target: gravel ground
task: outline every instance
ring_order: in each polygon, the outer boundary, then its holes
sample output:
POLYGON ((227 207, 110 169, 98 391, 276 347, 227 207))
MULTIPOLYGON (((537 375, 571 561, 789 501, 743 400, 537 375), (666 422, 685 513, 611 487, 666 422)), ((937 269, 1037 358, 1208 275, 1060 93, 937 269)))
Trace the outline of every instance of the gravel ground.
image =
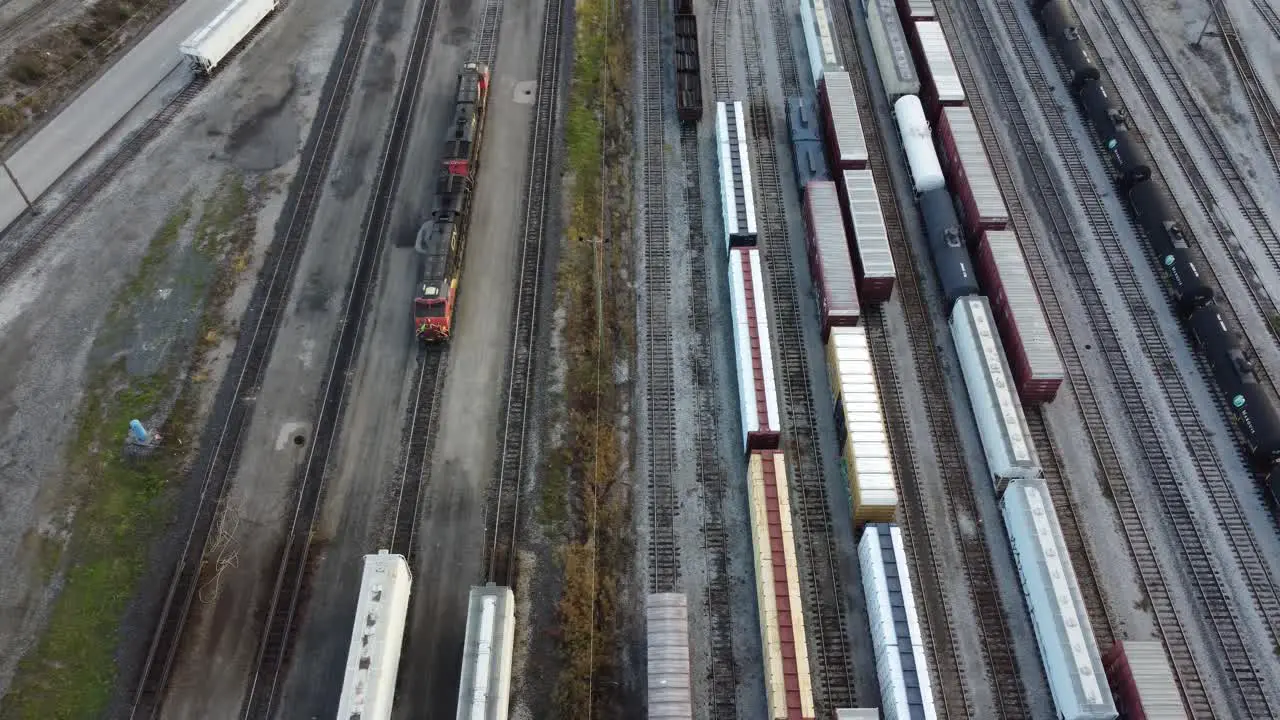
MULTIPOLYGON (((1155 308, 1157 320, 1170 337, 1171 357, 1184 379, 1192 366, 1189 351, 1174 329, 1174 324, 1159 296, 1159 290, 1146 262, 1137 262, 1135 250, 1128 261, 1135 265, 1149 300, 1155 308)), ((1084 233, 1079 236, 1085 241, 1088 257, 1096 259, 1095 272, 1103 289, 1103 300, 1111 310, 1112 319, 1122 337, 1132 335, 1131 321, 1122 301, 1110 287, 1109 273, 1103 270, 1104 264, 1101 251, 1093 246, 1090 234, 1084 233)), ((1161 394, 1154 384, 1154 371, 1147 358, 1135 356, 1128 358, 1136 376, 1159 413, 1158 422, 1166 427, 1160 434, 1166 438, 1178 438, 1177 429, 1170 423, 1161 394)), ((1146 471, 1133 470, 1128 479, 1141 507, 1159 506, 1153 489, 1145 480, 1146 471)), ((1104 361, 1097 352, 1090 352, 1092 344, 1087 341, 1082 350, 1087 370, 1104 386, 1109 386, 1109 380, 1098 372, 1105 372, 1104 361)), ((1170 583, 1177 605, 1188 624, 1197 614, 1186 604, 1190 599, 1184 596, 1178 582, 1171 577, 1170 583)), ((1208 629, 1197 625, 1188 627, 1194 648, 1200 654, 1211 651, 1212 643, 1207 642, 1202 632, 1208 629)), ((1109 195, 1105 200, 1117 228, 1127 228, 1126 222, 1115 197, 1109 195)), ((1216 412, 1210 411, 1202 420, 1216 438, 1221 438, 1225 431, 1216 412)), ((1118 417, 1123 408, 1107 407, 1115 402, 1114 394, 1102 392, 1099 397, 1107 417, 1118 417)), ((1187 474, 1185 448, 1178 444, 1169 450, 1176 465, 1187 474)), ((1208 402, 1202 383, 1193 377, 1187 380, 1194 396, 1204 402, 1208 402)), ((1227 471, 1234 475, 1243 473, 1227 448, 1219 448, 1225 454, 1227 471)), ((1170 529, 1163 517, 1155 517, 1154 512, 1147 522, 1158 524, 1157 535, 1161 540, 1170 529)), ((1075 113, 1068 116, 1074 134, 1082 140, 1086 137, 1075 113)), ((1120 444, 1126 456, 1140 466, 1135 446, 1128 442, 1120 444)), ((1131 631, 1140 636, 1146 628, 1142 611, 1131 631)), ((1178 565, 1176 553, 1161 558, 1162 565, 1169 567, 1178 565)), ((1101 178, 1103 172, 1096 159, 1091 157, 1090 163, 1101 178)), ((1223 563, 1231 563, 1220 543, 1216 550, 1223 556, 1223 563)), ((1112 429, 1112 439, 1127 438, 1128 432, 1117 433, 1112 429)), ((1192 506, 1198 505, 1195 490, 1190 490, 1192 506)), ((1156 540, 1157 549, 1167 547, 1169 543, 1156 540)), ((1072 322, 1086 323, 1081 317, 1071 317, 1072 322)), ((1111 584, 1105 583, 1109 593, 1114 591, 1111 584)), ((1038 113, 1033 113, 1033 121, 1039 121, 1038 113)), ((1076 336, 1084 340, 1088 334, 1082 333, 1076 336)), ((1077 483, 1077 492, 1086 488, 1077 483)), ((1214 678, 1206 678, 1210 685, 1214 684, 1214 678)), ((1035 44, 1042 47, 1037 34, 1035 44)), ((1073 305, 1067 311, 1074 316, 1073 305)), ((1246 608, 1246 615, 1252 614, 1251 609, 1246 608)), ((1112 602, 1120 606, 1113 595, 1112 602)))
MULTIPOLYGON (((4 476, 5 516, 0 525, 0 547, 16 561, 5 566, 2 676, 6 686, 14 665, 43 623, 57 587, 45 587, 32 574, 37 537, 50 530, 52 517, 64 517, 69 501, 61 478, 64 432, 55 430, 33 435, 26 428, 67 428, 73 425, 85 379, 87 356, 111 299, 150 243, 152 235, 185 195, 207 196, 227 169, 262 171, 278 169, 277 178, 293 172, 286 154, 265 164, 228 140, 259 121, 264 97, 278 96, 285 87, 286 117, 304 116, 315 103, 309 84, 321 80, 325 69, 324 45, 333 46, 337 35, 314 34, 304 15, 295 9, 267 27, 260 41, 249 48, 134 163, 134 169, 112 184, 50 242, 29 268, 2 291, 0 314, 9 338, 31 333, 28 343, 6 343, 5 365, 10 382, 3 389, 6 429, 0 444, 10 465, 4 476), (296 59, 290 64, 272 62, 268 55, 276 50, 296 59), (245 77, 244 68, 268 68, 245 77)), ((84 163, 49 194, 42 205, 49 211, 131 131, 139 126, 185 81, 174 76, 130 114, 84 163)), ((122 634, 145 644, 152 623, 145 609, 153 598, 132 609, 122 634)), ((259 216, 259 228, 270 227, 282 204, 277 180, 259 216)), ((297 123, 267 121, 268 132, 277 134, 283 144, 298 143, 297 123)), ((173 548, 159 550, 149 577, 164 583, 173 548)), ((211 359, 208 389, 216 388, 227 348, 220 348, 211 359)), ((239 317, 248 295, 237 290, 228 306, 226 317, 239 317)), ((124 648, 121 662, 130 665, 138 648, 124 648)), ((257 251, 262 252, 270 233, 260 233, 257 251)), ((11 229, 10 238, 30 227, 11 229)))

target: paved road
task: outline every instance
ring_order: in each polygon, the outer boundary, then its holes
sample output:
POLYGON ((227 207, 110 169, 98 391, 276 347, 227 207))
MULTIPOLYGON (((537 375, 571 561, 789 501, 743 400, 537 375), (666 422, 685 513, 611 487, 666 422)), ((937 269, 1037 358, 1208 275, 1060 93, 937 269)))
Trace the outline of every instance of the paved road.
MULTIPOLYGON (((188 73, 176 48, 185 38, 211 20, 226 5, 226 0, 185 0, 176 10, 42 129, 8 158, 8 168, 29 198, 36 198, 47 190, 113 128, 126 114, 172 72, 188 73)), ((6 227, 24 210, 25 204, 10 178, 0 172, 0 224, 6 227)))

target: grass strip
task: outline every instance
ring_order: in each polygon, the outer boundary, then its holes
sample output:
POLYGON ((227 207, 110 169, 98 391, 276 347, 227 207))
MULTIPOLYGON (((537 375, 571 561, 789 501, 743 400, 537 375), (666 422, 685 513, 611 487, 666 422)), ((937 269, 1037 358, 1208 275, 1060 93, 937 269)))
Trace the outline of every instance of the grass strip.
POLYGON ((614 379, 615 369, 626 362, 634 345, 634 310, 624 280, 631 243, 614 241, 628 236, 629 196, 626 190, 629 136, 625 92, 630 76, 623 7, 606 0, 576 0, 574 58, 566 125, 568 221, 566 237, 557 275, 557 306, 564 310, 563 351, 566 369, 562 444, 548 452, 541 518, 564 526, 567 538, 562 551, 564 587, 558 610, 563 665, 553 697, 557 717, 586 717, 593 707, 595 717, 620 717, 616 697, 620 621, 617 591, 629 568, 631 536, 630 495, 621 479, 625 449, 616 425, 622 410, 623 395, 614 379))
POLYGON ((116 680, 116 655, 122 618, 139 588, 151 545, 170 517, 173 497, 187 473, 199 428, 193 423, 200 386, 189 379, 200 372, 207 351, 217 342, 222 306, 245 266, 254 224, 242 180, 231 175, 205 204, 187 245, 179 242, 195 215, 189 199, 157 231, 135 275, 119 292, 91 356, 100 359, 90 376, 67 457, 64 497, 73 498, 66 543, 44 537, 41 552, 47 576, 62 576, 62 587, 43 635, 21 663, 0 712, 0 718, 84 718, 100 716, 110 700, 116 680), (138 337, 140 316, 169 302, 195 302, 199 320, 173 342, 161 363, 140 369, 130 343, 138 337), (164 438, 150 453, 125 452, 126 424, 135 417, 164 438))

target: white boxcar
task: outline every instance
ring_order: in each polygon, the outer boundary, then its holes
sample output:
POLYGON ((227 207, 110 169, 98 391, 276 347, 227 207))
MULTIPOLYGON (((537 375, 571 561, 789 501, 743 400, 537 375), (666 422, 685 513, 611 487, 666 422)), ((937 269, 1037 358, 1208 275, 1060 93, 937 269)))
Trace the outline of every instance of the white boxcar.
POLYGON ((780 417, 777 397, 771 338, 765 299, 765 285, 759 252, 757 248, 732 248, 729 253, 728 270, 735 358, 737 367, 741 422, 744 435, 744 450, 777 448, 780 441, 780 417))
POLYGON ((648 595, 646 605, 648 708, 648 719, 653 720, 693 720, 691 689, 691 666, 688 629, 688 611, 686 595, 679 593, 657 593, 648 595))
POLYGON ((1011 373, 1000 343, 998 331, 986 297, 977 295, 958 298, 953 308, 950 322, 953 338, 989 468, 998 492, 1002 491, 1004 483, 1013 478, 1033 479, 1041 475, 1041 469, 1011 373))
POLYGON ((852 231, 856 249, 856 267, 859 291, 862 300, 869 304, 888 301, 891 297, 896 279, 896 272, 884 218, 878 195, 878 191, 871 169, 858 170, 845 170, 843 179, 848 215, 848 223, 852 231))
POLYGON ((859 554, 869 623, 880 686, 882 709, 886 720, 924 720, 936 718, 930 678, 906 557, 899 528, 891 524, 873 524, 867 526, 859 543, 859 554))
POLYGON ((854 527, 871 522, 894 522, 898 498, 893 463, 868 344, 864 327, 838 327, 831 329, 827 344, 828 370, 843 466, 850 490, 854 527))
POLYGON ((180 46, 180 53, 189 58, 201 70, 206 73, 212 72, 225 57, 269 14, 277 7, 277 0, 233 0, 230 4, 205 26, 188 37, 180 46))
POLYGON ((919 70, 922 85, 921 92, 924 101, 929 107, 930 113, 936 115, 940 107, 965 104, 966 96, 945 35, 939 22, 933 21, 920 21, 914 23, 919 43, 923 65, 919 70))
POLYGON ((722 209, 727 247, 755 246, 757 232, 751 172, 742 101, 718 102, 716 110, 716 135, 718 147, 722 209))
POLYGON ((874 54, 886 94, 891 101, 901 96, 918 94, 920 90, 920 80, 913 62, 909 44, 902 24, 899 18, 894 0, 864 0, 867 18, 874 54))
POLYGON ((894 104, 894 113, 900 136, 906 155, 915 190, 918 195, 936 189, 946 187, 946 180, 934 144, 929 122, 919 98, 913 95, 907 95, 898 99, 894 104))
POLYGON ((390 717, 412 580, 408 564, 403 556, 390 554, 386 549, 375 554, 365 555, 364 565, 337 718, 359 717, 365 720, 386 720, 390 717))
POLYGON ((834 38, 832 22, 827 6, 828 0, 800 0, 800 5, 807 58, 811 68, 812 77, 816 88, 821 82, 825 72, 831 70, 843 70, 844 66, 834 38))
POLYGON ((880 716, 878 708, 844 708, 835 710, 835 720, 879 720, 880 716))
POLYGON ((820 97, 823 109, 828 141, 832 146, 837 168, 852 169, 865 167, 868 160, 867 146, 849 73, 844 71, 828 70, 820 89, 820 97))
POLYGON ((509 695, 515 631, 513 590, 490 583, 485 586, 471 587, 464 643, 462 671, 460 676, 456 720, 507 720, 509 708, 509 695))
POLYGON ((1066 720, 1113 720, 1117 713, 1090 623, 1048 491, 1042 482, 1018 480, 1011 483, 1001 499, 1001 509, 1052 696, 1060 717, 1066 720))

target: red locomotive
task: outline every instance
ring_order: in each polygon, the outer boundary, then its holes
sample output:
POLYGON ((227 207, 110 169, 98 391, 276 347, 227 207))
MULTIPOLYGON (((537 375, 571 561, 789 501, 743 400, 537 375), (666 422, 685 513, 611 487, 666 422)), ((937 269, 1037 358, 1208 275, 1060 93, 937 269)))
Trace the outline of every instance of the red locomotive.
POLYGON ((449 127, 436 185, 435 204, 431 217, 420 229, 414 247, 420 258, 420 280, 414 302, 414 325, 416 338, 427 343, 447 340, 451 334, 469 222, 489 88, 489 68, 468 62, 459 74, 452 122, 449 127))

